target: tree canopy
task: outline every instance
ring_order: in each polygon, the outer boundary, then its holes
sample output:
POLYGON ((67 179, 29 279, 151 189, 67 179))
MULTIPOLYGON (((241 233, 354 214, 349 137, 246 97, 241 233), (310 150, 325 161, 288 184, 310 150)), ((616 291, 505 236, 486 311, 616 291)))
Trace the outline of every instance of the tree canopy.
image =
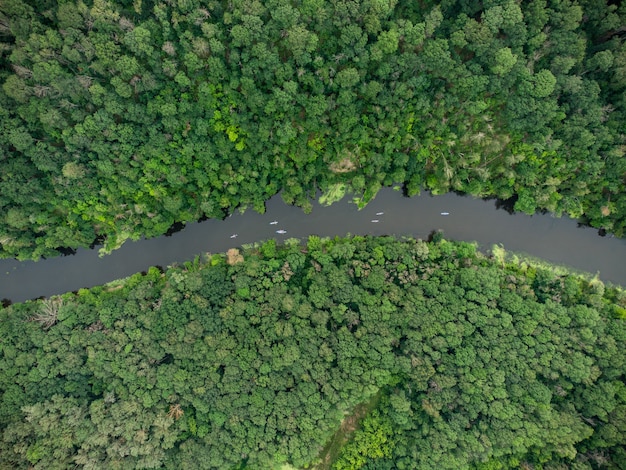
POLYGON ((318 187, 327 192, 340 187, 354 191, 363 205, 384 185, 403 184, 409 196, 425 189, 437 194, 455 190, 483 197, 514 198, 516 210, 532 213, 539 209, 582 218, 594 226, 622 235, 626 226, 624 137, 626 68, 626 5, 602 0, 468 1, 348 0, 326 1, 246 0, 124 1, 96 0, 44 1, 4 0, 0 10, 0 257, 37 258, 57 254, 57 248, 87 246, 100 239, 110 251, 128 239, 164 234, 173 223, 223 216, 238 207, 263 211, 266 199, 280 191, 284 200, 307 208, 318 187))
POLYGON ((11 305, 0 311, 0 467, 17 469, 92 468, 269 469, 289 464, 299 468, 402 468, 421 469, 580 468, 620 468, 625 460, 626 400, 624 347, 626 339, 626 292, 597 281, 479 253, 473 244, 407 239, 357 237, 329 240, 311 236, 304 245, 293 240, 281 247, 273 240, 222 255, 214 255, 162 271, 155 268, 122 281, 53 298, 11 305), (331 463, 321 459, 327 444, 358 407, 361 420, 331 463))

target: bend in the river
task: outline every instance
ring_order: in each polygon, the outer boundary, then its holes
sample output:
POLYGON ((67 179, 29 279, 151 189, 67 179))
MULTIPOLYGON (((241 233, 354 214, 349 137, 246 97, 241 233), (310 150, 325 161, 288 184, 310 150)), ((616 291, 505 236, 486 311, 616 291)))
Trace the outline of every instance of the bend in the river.
POLYGON ((110 255, 99 258, 97 250, 79 249, 75 255, 37 261, 0 260, 0 298, 17 302, 42 296, 49 296, 101 284, 145 270, 152 266, 166 266, 191 259, 202 252, 223 252, 231 247, 275 237, 280 240, 293 237, 305 238, 309 235, 330 236, 351 234, 372 235, 408 235, 426 239, 433 230, 442 229, 447 239, 477 241, 484 249, 501 243, 507 250, 527 253, 554 263, 567 265, 577 269, 600 274, 600 279, 626 286, 626 240, 608 237, 599 237, 595 229, 578 227, 575 220, 544 215, 510 214, 496 208, 494 202, 450 194, 433 197, 425 194, 419 197, 406 198, 399 192, 385 187, 361 212, 347 198, 326 208, 315 203, 311 214, 304 214, 300 208, 285 205, 278 195, 267 202, 265 215, 249 210, 242 214, 237 213, 223 221, 213 220, 189 224, 181 231, 169 236, 127 243, 110 255))

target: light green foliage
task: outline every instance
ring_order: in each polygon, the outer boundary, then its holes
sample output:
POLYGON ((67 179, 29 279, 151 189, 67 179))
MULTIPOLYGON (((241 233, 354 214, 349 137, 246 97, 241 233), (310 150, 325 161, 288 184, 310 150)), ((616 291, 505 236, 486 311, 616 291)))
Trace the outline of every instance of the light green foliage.
POLYGON ((556 83, 556 79, 552 73, 548 70, 542 70, 533 76, 533 83, 534 87, 532 91, 533 96, 540 98, 544 98, 550 95, 554 90, 556 83))
POLYGON ((511 70, 517 61, 517 57, 512 53, 510 48, 506 47, 498 50, 495 54, 495 63, 491 70, 494 73, 498 75, 504 75, 511 71, 511 70))
POLYGON ((363 467, 367 462, 390 456, 393 445, 392 437, 393 431, 391 420, 381 417, 379 411, 375 410, 366 417, 352 439, 350 443, 343 447, 342 452, 338 460, 333 464, 333 469, 340 470, 357 470, 363 467))
POLYGON ((329 205, 333 203, 341 200, 345 195, 347 188, 344 183, 337 183, 329 188, 325 193, 320 196, 319 200, 320 204, 325 205, 329 205))

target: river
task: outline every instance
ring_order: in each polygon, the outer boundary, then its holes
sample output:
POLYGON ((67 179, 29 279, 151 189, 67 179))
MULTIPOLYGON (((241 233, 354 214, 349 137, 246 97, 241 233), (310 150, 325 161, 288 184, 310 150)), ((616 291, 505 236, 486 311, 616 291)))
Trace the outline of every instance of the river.
POLYGON ((259 214, 250 209, 243 214, 237 213, 223 221, 215 220, 187 224, 185 228, 171 236, 126 243, 110 255, 99 257, 97 250, 79 249, 76 254, 37 261, 0 260, 0 299, 18 302, 42 296, 49 296, 101 284, 146 270, 151 266, 166 266, 191 259, 204 252, 223 252, 232 247, 274 237, 280 240, 293 237, 304 238, 311 234, 322 236, 343 236, 347 233, 365 235, 406 235, 426 239, 433 230, 443 229, 445 238, 454 240, 477 241, 482 249, 488 249, 494 244, 502 244, 506 250, 525 253, 559 264, 600 275, 601 280, 626 286, 626 240, 610 237, 600 237, 595 229, 578 227, 575 220, 544 215, 510 214, 504 210, 497 210, 495 200, 487 201, 451 193, 434 197, 425 193, 418 197, 406 198, 399 192, 386 187, 361 212, 347 197, 327 208, 315 203, 311 214, 304 214, 300 208, 285 205, 278 195, 267 201, 265 214, 259 214), (278 235, 277 230, 287 231, 278 235))

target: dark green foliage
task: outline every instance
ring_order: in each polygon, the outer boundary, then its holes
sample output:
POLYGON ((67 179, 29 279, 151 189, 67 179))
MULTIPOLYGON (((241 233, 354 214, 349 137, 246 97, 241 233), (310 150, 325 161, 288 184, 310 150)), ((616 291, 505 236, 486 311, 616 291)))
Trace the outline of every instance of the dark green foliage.
POLYGON ((310 208, 310 199, 320 187, 330 199, 352 189, 363 206, 382 186, 403 182, 409 196, 426 189, 438 194, 454 190, 481 196, 518 197, 516 209, 530 213, 540 209, 583 218, 591 224, 622 235, 626 226, 624 135, 626 75, 625 9, 603 0, 447 2, 378 1, 322 2, 255 1, 115 2, 109 0, 52 2, 7 0, 0 7, 0 257, 34 258, 56 254, 55 248, 87 246, 98 236, 105 240, 105 250, 114 249, 126 240, 163 234, 174 222, 222 216, 240 206, 263 211, 265 201, 280 190, 285 201, 310 208))
POLYGON ((198 468, 271 468, 288 462, 297 467, 321 463, 317 460, 339 428, 353 437, 337 455, 336 468, 504 468, 522 465, 548 469, 563 465, 619 468, 625 433, 626 390, 624 386, 626 326, 620 312, 626 311, 626 293, 571 275, 565 277, 526 265, 506 265, 477 253, 473 244, 359 237, 328 240, 311 237, 305 245, 278 246, 270 241, 243 252, 243 262, 217 255, 202 263, 199 259, 161 273, 157 268, 115 284, 46 300, 13 305, 0 310, 0 468, 198 468), (348 429, 346 414, 375 407, 371 413, 360 412, 358 429, 348 429))

